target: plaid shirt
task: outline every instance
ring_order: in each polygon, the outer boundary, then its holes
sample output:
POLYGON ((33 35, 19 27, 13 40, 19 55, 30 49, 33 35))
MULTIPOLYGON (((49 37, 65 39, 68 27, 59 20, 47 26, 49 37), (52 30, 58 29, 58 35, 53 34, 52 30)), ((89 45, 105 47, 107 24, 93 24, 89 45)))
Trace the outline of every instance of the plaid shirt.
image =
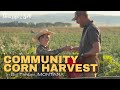
MULTIPOLYGON (((62 49, 50 50, 49 49, 49 48, 42 45, 40 45, 37 47, 36 54, 39 55, 50 56, 50 55, 54 56, 57 55, 62 52, 62 49)), ((39 76, 41 77, 37 77, 40 79, 52 79, 56 76, 39 76)), ((39 64, 38 65, 38 73, 42 73, 42 63, 41 63, 39 64)), ((46 73, 50 73, 48 72, 43 72, 46 73)), ((45 56, 44 58, 46 58, 45 56)), ((50 66, 51 68, 51 65, 50 66)))

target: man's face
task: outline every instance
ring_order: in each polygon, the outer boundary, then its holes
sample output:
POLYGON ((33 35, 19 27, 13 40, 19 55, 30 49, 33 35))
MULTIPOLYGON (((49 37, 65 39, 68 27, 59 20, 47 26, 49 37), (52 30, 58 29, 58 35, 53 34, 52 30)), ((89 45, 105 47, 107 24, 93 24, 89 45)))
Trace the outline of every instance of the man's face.
POLYGON ((76 17, 75 21, 76 19, 76 23, 78 23, 82 29, 84 26, 84 19, 85 19, 83 15, 77 16, 76 14, 75 18, 76 17))

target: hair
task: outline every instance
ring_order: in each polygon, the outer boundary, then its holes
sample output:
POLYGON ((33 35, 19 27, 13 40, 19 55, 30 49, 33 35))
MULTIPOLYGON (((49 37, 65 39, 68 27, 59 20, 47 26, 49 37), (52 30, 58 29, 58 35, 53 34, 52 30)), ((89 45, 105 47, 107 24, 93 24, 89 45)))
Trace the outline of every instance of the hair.
POLYGON ((39 35, 38 40, 42 37, 44 37, 45 34, 44 34, 40 36, 39 35))
MULTIPOLYGON (((40 38, 45 36, 47 34, 44 34, 40 36, 39 35, 38 40, 40 39, 40 38)), ((48 33, 47 35, 49 35, 48 33)))

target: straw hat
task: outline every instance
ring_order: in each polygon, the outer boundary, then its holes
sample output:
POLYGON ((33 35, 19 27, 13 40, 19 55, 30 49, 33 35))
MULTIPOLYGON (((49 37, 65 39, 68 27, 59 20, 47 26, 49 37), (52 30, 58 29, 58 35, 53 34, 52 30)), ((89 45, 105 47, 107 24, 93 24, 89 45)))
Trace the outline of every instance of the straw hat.
POLYGON ((38 43, 40 41, 38 40, 40 36, 48 34, 47 35, 55 34, 53 32, 49 31, 47 30, 49 29, 44 29, 40 31, 40 32, 35 34, 32 39, 33 41, 38 43))

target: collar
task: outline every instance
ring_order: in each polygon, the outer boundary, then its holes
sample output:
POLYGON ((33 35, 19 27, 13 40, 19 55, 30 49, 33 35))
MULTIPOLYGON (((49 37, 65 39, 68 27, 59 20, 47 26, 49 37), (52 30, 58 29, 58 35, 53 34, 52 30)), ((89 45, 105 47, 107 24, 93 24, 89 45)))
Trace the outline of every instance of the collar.
POLYGON ((86 28, 89 26, 89 25, 93 23, 93 20, 91 20, 83 27, 86 28))
POLYGON ((40 44, 39 46, 46 48, 49 48, 44 46, 45 45, 40 44))

